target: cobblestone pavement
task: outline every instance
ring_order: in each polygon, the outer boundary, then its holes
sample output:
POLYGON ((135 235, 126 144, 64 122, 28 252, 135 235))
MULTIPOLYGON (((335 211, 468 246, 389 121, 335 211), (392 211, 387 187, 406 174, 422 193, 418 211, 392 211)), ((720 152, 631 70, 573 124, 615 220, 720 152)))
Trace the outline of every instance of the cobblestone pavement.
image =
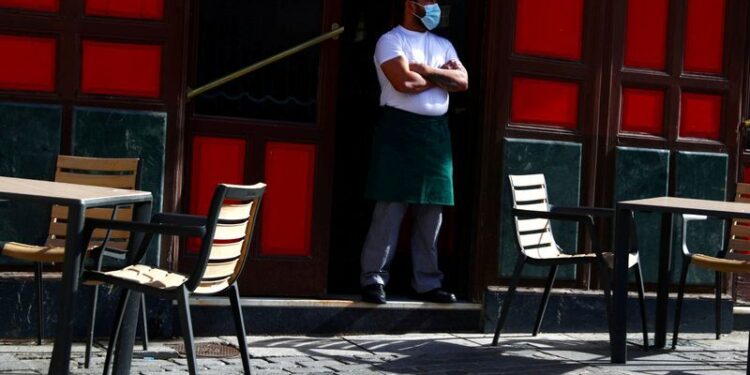
MULTIPOLYGON (((629 361, 628 365, 610 365, 609 360, 608 336, 604 334, 541 334, 536 337, 518 334, 503 335, 499 347, 490 347, 491 336, 479 334, 427 334, 314 337, 290 336, 250 336, 251 363, 254 374, 411 374, 418 373, 441 374, 734 374, 743 374, 745 369, 748 332, 736 332, 716 341, 709 335, 685 334, 676 350, 641 351, 639 334, 630 336, 629 361)), ((0 343, 0 374, 22 375, 46 373, 52 345, 37 346, 32 343, 5 342, 0 343)), ((136 351, 131 374, 187 374, 186 363, 170 345, 180 341, 153 343, 148 352, 136 351)), ((241 374, 240 358, 200 358, 198 362, 200 374, 241 374)), ((72 374, 100 374, 104 353, 101 347, 96 350, 92 368, 83 369, 83 345, 75 345, 73 349, 72 374)), ((202 338, 198 342, 213 342, 235 345, 237 340, 229 337, 202 338)))

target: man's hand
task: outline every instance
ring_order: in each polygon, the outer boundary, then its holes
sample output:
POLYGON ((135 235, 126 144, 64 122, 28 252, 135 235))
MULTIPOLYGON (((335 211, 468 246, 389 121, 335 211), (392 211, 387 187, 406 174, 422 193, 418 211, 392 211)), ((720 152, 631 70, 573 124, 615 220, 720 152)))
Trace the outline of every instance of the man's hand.
POLYGON ((409 64, 409 68, 412 72, 417 73, 436 86, 448 91, 453 92, 466 91, 468 88, 468 73, 461 63, 455 59, 451 59, 439 68, 434 68, 426 64, 422 63, 413 62, 409 64))
POLYGON ((454 59, 451 59, 442 66, 441 65, 441 69, 456 70, 460 70, 465 69, 462 64, 458 60, 454 59))

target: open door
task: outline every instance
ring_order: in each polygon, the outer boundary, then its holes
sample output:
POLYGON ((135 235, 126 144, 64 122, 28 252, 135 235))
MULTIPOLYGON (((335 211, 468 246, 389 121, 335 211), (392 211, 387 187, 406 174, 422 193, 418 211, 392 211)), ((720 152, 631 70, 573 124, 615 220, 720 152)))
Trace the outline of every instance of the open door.
MULTIPOLYGON (((205 214, 216 184, 220 182, 249 184, 261 181, 269 184, 261 209, 257 236, 239 283, 243 295, 318 296, 325 293, 328 258, 333 152, 334 111, 336 94, 339 44, 334 40, 329 40, 194 98, 188 107, 186 121, 186 176, 182 205, 191 213, 205 214)), ((191 87, 204 84, 285 50, 338 27, 341 8, 340 0, 287 0, 273 1, 251 0, 220 1, 198 0, 193 4, 190 70, 191 87)), ((182 251, 179 267, 190 267, 197 245, 189 242, 182 251)))

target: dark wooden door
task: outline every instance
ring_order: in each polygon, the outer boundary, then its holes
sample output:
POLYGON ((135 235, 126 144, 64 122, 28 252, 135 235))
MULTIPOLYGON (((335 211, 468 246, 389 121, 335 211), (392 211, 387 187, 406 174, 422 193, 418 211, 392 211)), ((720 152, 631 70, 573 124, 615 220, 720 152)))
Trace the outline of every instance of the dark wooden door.
MULTIPOLYGON (((329 41, 271 65, 238 80, 202 94, 190 103, 186 121, 186 152, 187 164, 183 203, 192 213, 205 213, 217 182, 250 183, 262 181, 268 184, 250 257, 239 282, 243 295, 317 296, 325 293, 328 258, 333 147, 334 114, 339 46, 336 40, 329 41)), ((194 88, 336 28, 341 8, 340 0, 297 0, 263 1, 259 0, 211 1, 195 1, 192 15, 191 82, 194 88)), ((196 244, 188 243, 182 252, 181 267, 188 267, 195 255, 196 244)))

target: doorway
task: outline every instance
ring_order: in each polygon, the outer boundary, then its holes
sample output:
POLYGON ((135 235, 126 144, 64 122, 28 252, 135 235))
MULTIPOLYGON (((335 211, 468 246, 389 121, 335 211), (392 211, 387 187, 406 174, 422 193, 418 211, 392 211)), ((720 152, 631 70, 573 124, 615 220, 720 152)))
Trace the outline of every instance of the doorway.
MULTIPOLYGON (((377 118, 380 90, 373 61, 373 51, 378 38, 400 22, 402 13, 401 0, 344 1, 343 19, 347 31, 342 38, 342 51, 336 115, 337 119, 333 181, 330 261, 328 269, 328 293, 333 294, 358 294, 359 290, 360 253, 370 222, 374 203, 363 197, 370 156, 372 133, 377 118)), ((454 158, 454 182, 456 205, 445 209, 443 225, 438 243, 440 268, 445 274, 444 287, 464 298, 468 295, 469 283, 468 271, 470 254, 467 233, 472 217, 471 210, 474 188, 473 178, 475 159, 473 143, 478 130, 468 124, 477 123, 474 111, 468 110, 478 90, 451 95, 450 118, 454 158)), ((472 78, 479 56, 472 55, 467 38, 469 13, 466 1, 440 1, 444 19, 437 33, 451 40, 472 78)), ((410 295, 411 267, 409 240, 411 218, 408 212, 402 226, 396 255, 391 266, 391 279, 386 289, 389 295, 410 295)))

